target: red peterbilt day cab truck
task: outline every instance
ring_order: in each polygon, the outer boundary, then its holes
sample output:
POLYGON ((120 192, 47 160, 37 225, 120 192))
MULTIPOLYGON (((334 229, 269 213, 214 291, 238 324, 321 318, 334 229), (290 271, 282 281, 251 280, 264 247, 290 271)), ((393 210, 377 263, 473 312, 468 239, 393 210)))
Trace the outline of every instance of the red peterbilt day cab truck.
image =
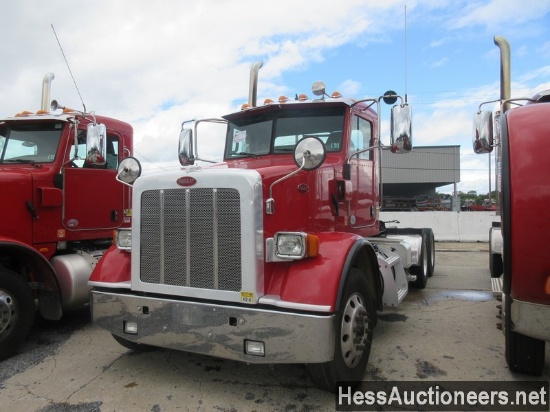
POLYGON ((0 221, 0 360, 14 352, 30 331, 36 312, 35 304, 44 318, 58 320, 64 311, 83 307, 89 303, 89 287, 87 283, 93 268, 103 253, 112 243, 114 229, 130 223, 125 214, 130 209, 130 190, 114 181, 118 162, 132 153, 132 128, 128 124, 112 119, 59 107, 55 100, 49 110, 50 89, 54 74, 47 74, 43 81, 41 110, 35 113, 25 112, 0 120, 0 188, 3 194, 1 208, 3 217, 0 221))
MULTIPOLYGON (((360 381, 364 375, 379 309, 399 304, 408 292, 409 283, 423 289, 434 268, 433 232, 429 229, 386 229, 377 217, 380 206, 380 117, 372 108, 379 108, 382 97, 355 101, 334 93, 329 98, 321 82, 314 84, 315 101, 301 94, 295 99, 267 100, 263 106, 256 106, 257 77, 260 64, 252 65, 249 102, 239 111, 220 118, 183 122, 179 154, 182 170, 138 178, 139 163, 129 157, 119 167, 119 181, 133 184, 133 228, 118 231, 117 244, 107 251, 90 277, 92 322, 110 331, 118 342, 134 351, 157 346, 252 363, 306 363, 313 381, 323 389, 334 390, 337 381, 360 381), (224 161, 206 168, 193 163, 199 159, 197 128, 212 123, 227 125, 224 161)), ((393 152, 411 151, 411 107, 400 103, 392 108, 393 152)), ((399 98, 390 92, 384 99, 392 105, 399 98)))
POLYGON ((550 228, 550 222, 545 216, 545 210, 550 203, 550 166, 546 144, 550 135, 550 90, 544 91, 530 98, 510 99, 510 48, 506 39, 496 35, 494 40, 501 50, 501 99, 487 103, 501 102, 494 122, 492 112, 479 110, 474 119, 475 135, 473 141, 474 150, 478 153, 490 153, 495 147, 499 152, 497 173, 501 179, 501 227, 491 228, 491 254, 493 290, 501 294, 502 302, 501 310, 502 324, 498 324, 505 334, 505 358, 511 371, 537 375, 541 374, 545 361, 545 341, 550 341, 550 263, 543 248, 534 246, 546 237, 550 228), (540 205, 540 214, 533 210, 533 205, 540 205), (497 249, 492 243, 502 245, 497 249))

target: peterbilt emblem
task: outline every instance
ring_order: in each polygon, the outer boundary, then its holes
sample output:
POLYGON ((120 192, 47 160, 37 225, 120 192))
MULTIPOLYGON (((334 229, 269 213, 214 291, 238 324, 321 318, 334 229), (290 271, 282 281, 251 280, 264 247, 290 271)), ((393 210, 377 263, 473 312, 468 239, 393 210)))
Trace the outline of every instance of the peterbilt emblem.
POLYGON ((178 179, 177 179, 176 183, 181 186, 187 187, 195 185, 197 182, 198 181, 194 178, 189 176, 185 176, 178 179))

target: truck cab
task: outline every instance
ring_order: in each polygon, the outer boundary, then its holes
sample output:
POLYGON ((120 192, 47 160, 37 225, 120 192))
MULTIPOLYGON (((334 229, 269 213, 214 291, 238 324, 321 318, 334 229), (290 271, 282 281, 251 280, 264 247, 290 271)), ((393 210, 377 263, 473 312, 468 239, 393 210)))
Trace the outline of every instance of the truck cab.
MULTIPOLYGON (((313 86, 314 99, 299 94, 294 101, 283 96, 276 101, 268 100, 256 106, 254 95, 241 110, 216 119, 205 119, 182 123, 178 154, 183 169, 159 175, 139 177, 139 162, 129 159, 119 166, 118 181, 133 185, 133 218, 131 230, 119 230, 118 247, 109 249, 90 277, 92 322, 110 331, 119 343, 136 351, 151 346, 183 350, 251 363, 306 363, 313 381, 322 388, 333 391, 338 380, 360 380, 365 372, 378 310, 401 303, 411 286, 425 287, 429 270, 429 245, 433 246, 433 236, 417 228, 403 232, 386 230, 379 218, 380 198, 380 117, 375 110, 384 99, 393 104, 399 99, 394 94, 357 101, 342 97, 338 92, 328 96, 322 83, 313 86), (198 155, 204 125, 221 124, 226 134, 223 162, 215 162, 198 155)), ((411 109, 401 100, 392 108, 393 152, 411 151, 411 109)))
MULTIPOLYGON (((14 353, 31 328, 35 314, 35 302, 44 318, 58 320, 64 311, 82 308, 88 304, 88 279, 99 258, 112 242, 114 230, 129 224, 130 190, 114 181, 119 161, 132 153, 132 126, 118 120, 61 107, 54 101, 51 108, 43 107, 36 112, 25 111, 0 120, 0 189, 4 195, 2 206, 3 218, 0 222, 0 359, 14 353)), ((43 82, 43 101, 49 101, 52 74, 47 74, 43 82)))
POLYGON ((540 376, 545 364, 545 342, 550 340, 550 265, 547 260, 544 240, 550 229, 550 223, 544 218, 546 205, 550 202, 548 151, 545 144, 550 133, 550 126, 546 120, 550 113, 550 90, 543 91, 530 98, 512 98, 510 90, 510 46, 505 38, 495 35, 494 42, 501 50, 501 99, 480 104, 480 108, 474 117, 474 127, 473 148, 476 153, 490 153, 495 149, 497 160, 497 176, 502 182, 500 209, 501 223, 491 228, 491 250, 490 259, 493 291, 502 302, 499 306, 499 317, 503 321, 497 325, 505 333, 505 359, 511 371, 540 376), (495 117, 492 111, 480 109, 483 105, 496 103, 498 107, 495 117), (542 208, 540 213, 536 212, 536 208, 542 208))

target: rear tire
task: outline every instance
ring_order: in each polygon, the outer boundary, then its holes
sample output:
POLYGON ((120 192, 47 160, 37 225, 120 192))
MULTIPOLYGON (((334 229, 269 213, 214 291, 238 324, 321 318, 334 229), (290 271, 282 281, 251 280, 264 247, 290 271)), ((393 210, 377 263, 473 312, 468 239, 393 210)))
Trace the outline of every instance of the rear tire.
POLYGON ((375 303, 368 288, 368 284, 365 274, 357 268, 352 268, 346 281, 339 310, 335 324, 335 351, 333 360, 325 363, 307 365, 308 372, 313 382, 322 389, 331 392, 335 392, 337 382, 344 381, 361 381, 364 376, 371 348, 375 315, 375 303))
POLYGON ((0 268, 0 361, 12 355, 23 340, 28 336, 35 318, 35 304, 31 290, 26 282, 16 273, 10 270, 4 268, 0 268))
POLYGON ((541 375, 545 362, 545 341, 534 338, 515 332, 511 330, 510 307, 510 300, 509 296, 504 296, 505 304, 504 320, 505 326, 505 357, 510 371, 530 375, 541 375))
POLYGON ((420 261, 420 266, 410 266, 409 270, 411 274, 416 276, 416 280, 410 283, 410 287, 417 289, 423 289, 426 287, 429 270, 429 266, 428 259, 429 254, 427 248, 427 243, 426 239, 423 234, 422 247, 420 261))
POLYGON ((425 240, 427 244, 428 262, 428 267, 427 276, 432 278, 435 268, 435 243, 433 231, 432 229, 422 229, 422 235, 425 240))
POLYGON ((114 334, 112 334, 113 337, 118 343, 126 348, 131 350, 137 353, 153 351, 157 349, 157 347, 145 344, 142 344, 126 339, 114 334))

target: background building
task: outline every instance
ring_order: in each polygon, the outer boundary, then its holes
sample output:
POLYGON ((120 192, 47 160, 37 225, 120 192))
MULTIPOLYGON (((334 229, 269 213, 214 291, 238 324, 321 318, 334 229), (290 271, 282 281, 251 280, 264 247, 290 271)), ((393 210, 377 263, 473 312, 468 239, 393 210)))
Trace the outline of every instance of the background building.
MULTIPOLYGON (((454 184, 456 194, 456 185, 460 180, 460 145, 451 145, 449 146, 417 146, 408 154, 395 154, 386 149, 382 149, 382 190, 386 204, 383 208, 390 209, 411 209, 410 204, 411 199, 422 201, 432 199, 438 187, 454 184)), ((450 202, 444 209, 450 209, 450 202)))

